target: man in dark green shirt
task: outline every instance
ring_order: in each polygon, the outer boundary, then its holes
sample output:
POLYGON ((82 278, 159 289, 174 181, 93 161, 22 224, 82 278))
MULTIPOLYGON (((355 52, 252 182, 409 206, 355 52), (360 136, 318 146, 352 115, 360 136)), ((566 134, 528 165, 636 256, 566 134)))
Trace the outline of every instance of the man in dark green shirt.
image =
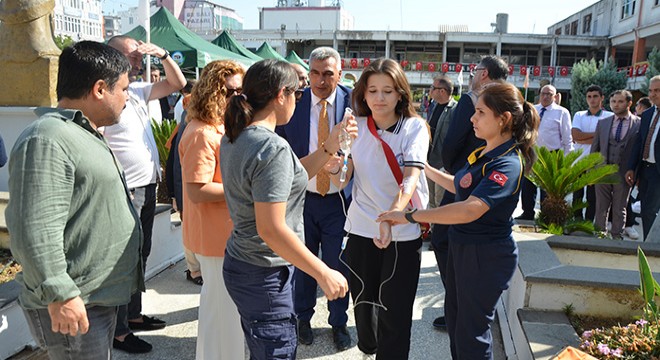
POLYGON ((129 62, 121 53, 104 44, 88 41, 82 41, 64 50, 60 56, 57 88, 58 108, 40 108, 35 112, 41 117, 26 128, 17 140, 12 150, 9 165, 9 185, 10 199, 5 215, 11 238, 11 251, 24 269, 16 280, 24 286, 18 300, 25 311, 35 339, 48 350, 50 359, 110 359, 117 306, 128 302, 131 294, 144 288, 144 279, 139 254, 142 241, 139 219, 132 206, 121 168, 115 160, 106 142, 96 128, 116 124, 127 100, 129 62))

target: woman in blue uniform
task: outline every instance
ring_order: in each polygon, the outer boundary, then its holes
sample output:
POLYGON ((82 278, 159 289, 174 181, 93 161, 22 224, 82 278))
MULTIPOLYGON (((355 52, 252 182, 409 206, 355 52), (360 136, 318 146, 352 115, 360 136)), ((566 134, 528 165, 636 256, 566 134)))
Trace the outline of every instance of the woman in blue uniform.
POLYGON ((494 85, 485 89, 478 99, 472 121, 476 137, 486 141, 486 146, 477 149, 469 156, 467 164, 454 176, 439 171, 426 165, 427 177, 456 195, 456 202, 435 209, 385 212, 379 216, 378 221, 387 221, 393 224, 424 222, 452 225, 449 231, 449 250, 445 302, 445 311, 453 359, 492 359, 492 339, 490 327, 494 317, 495 306, 502 292, 506 289, 517 265, 517 248, 511 234, 512 214, 518 202, 521 181, 525 173, 529 172, 536 158, 533 148, 538 133, 539 117, 532 105, 524 100, 518 89, 509 83, 494 85))

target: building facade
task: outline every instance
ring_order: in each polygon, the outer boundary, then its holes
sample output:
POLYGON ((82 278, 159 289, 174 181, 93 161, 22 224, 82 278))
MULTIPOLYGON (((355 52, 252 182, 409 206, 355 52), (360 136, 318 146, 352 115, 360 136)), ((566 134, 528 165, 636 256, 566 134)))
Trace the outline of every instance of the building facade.
POLYGON ((86 40, 103 41, 105 35, 103 30, 104 22, 102 11, 102 5, 100 0, 56 0, 53 14, 54 36, 69 36, 75 41, 86 40))

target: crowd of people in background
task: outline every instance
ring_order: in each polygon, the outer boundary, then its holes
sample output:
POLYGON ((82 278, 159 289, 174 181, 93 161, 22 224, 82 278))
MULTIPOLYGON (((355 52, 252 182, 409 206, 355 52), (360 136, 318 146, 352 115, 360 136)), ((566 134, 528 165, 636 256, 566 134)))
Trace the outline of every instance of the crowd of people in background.
MULTIPOLYGON (((329 323, 337 353, 354 345, 347 327, 350 298, 357 328, 357 346, 366 358, 405 359, 409 357, 413 306, 420 272, 422 237, 430 226, 431 244, 446 293, 444 315, 434 319, 433 327, 449 332, 452 359, 493 358, 491 329, 497 300, 508 287, 519 258, 512 234, 513 214, 520 200, 523 212, 517 220, 534 220, 538 189, 526 177, 536 160, 535 146, 563 152, 601 153, 606 163, 619 165, 619 183, 590 186, 573 193, 573 202, 586 201, 586 211, 575 213, 614 239, 637 239, 635 201, 639 201, 644 240, 648 237, 660 207, 659 75, 649 80, 649 97, 639 99, 633 111, 633 95, 623 88, 606 95, 597 83, 588 87, 583 95, 589 108, 571 115, 552 84, 541 87, 538 105, 526 101, 517 87, 506 82, 509 67, 500 56, 484 56, 471 75, 470 89, 456 101, 452 80, 443 74, 432 79, 426 120, 414 108, 410 84, 398 61, 378 58, 366 66, 353 90, 343 85, 340 53, 326 46, 312 50, 308 68, 276 60, 262 60, 249 67, 227 60, 209 62, 197 80, 187 80, 166 49, 119 35, 102 44, 84 40, 64 50, 60 58, 56 108, 38 108, 39 119, 22 132, 9 156, 9 203, 6 214, 14 256, 23 265, 21 302, 33 333, 52 359, 110 359, 112 347, 129 353, 148 353, 153 347, 133 332, 163 329, 165 321, 143 314, 144 273, 150 250, 158 181, 162 171, 150 117, 173 117, 178 124, 171 138, 167 170, 168 188, 182 220, 187 280, 201 286, 196 359, 243 359, 245 342, 252 359, 295 359, 298 345, 314 343, 313 318, 319 286, 328 299, 329 323), (155 68, 147 82, 142 67, 144 55, 159 57, 165 77, 155 68), (178 101, 170 94, 182 91, 178 101)), ((0 167, 8 159, 0 136, 0 167)))

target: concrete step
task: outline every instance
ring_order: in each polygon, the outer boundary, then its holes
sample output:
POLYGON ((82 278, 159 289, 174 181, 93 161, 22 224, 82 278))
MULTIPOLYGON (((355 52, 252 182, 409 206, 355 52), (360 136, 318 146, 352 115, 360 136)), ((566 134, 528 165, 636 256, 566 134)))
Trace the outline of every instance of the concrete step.
POLYGON ((518 359, 527 358, 537 360, 547 360, 552 359, 563 349, 567 346, 579 347, 579 337, 575 332, 567 317, 564 313, 555 311, 541 311, 526 309, 518 309, 517 315, 529 348, 519 349, 518 359))

